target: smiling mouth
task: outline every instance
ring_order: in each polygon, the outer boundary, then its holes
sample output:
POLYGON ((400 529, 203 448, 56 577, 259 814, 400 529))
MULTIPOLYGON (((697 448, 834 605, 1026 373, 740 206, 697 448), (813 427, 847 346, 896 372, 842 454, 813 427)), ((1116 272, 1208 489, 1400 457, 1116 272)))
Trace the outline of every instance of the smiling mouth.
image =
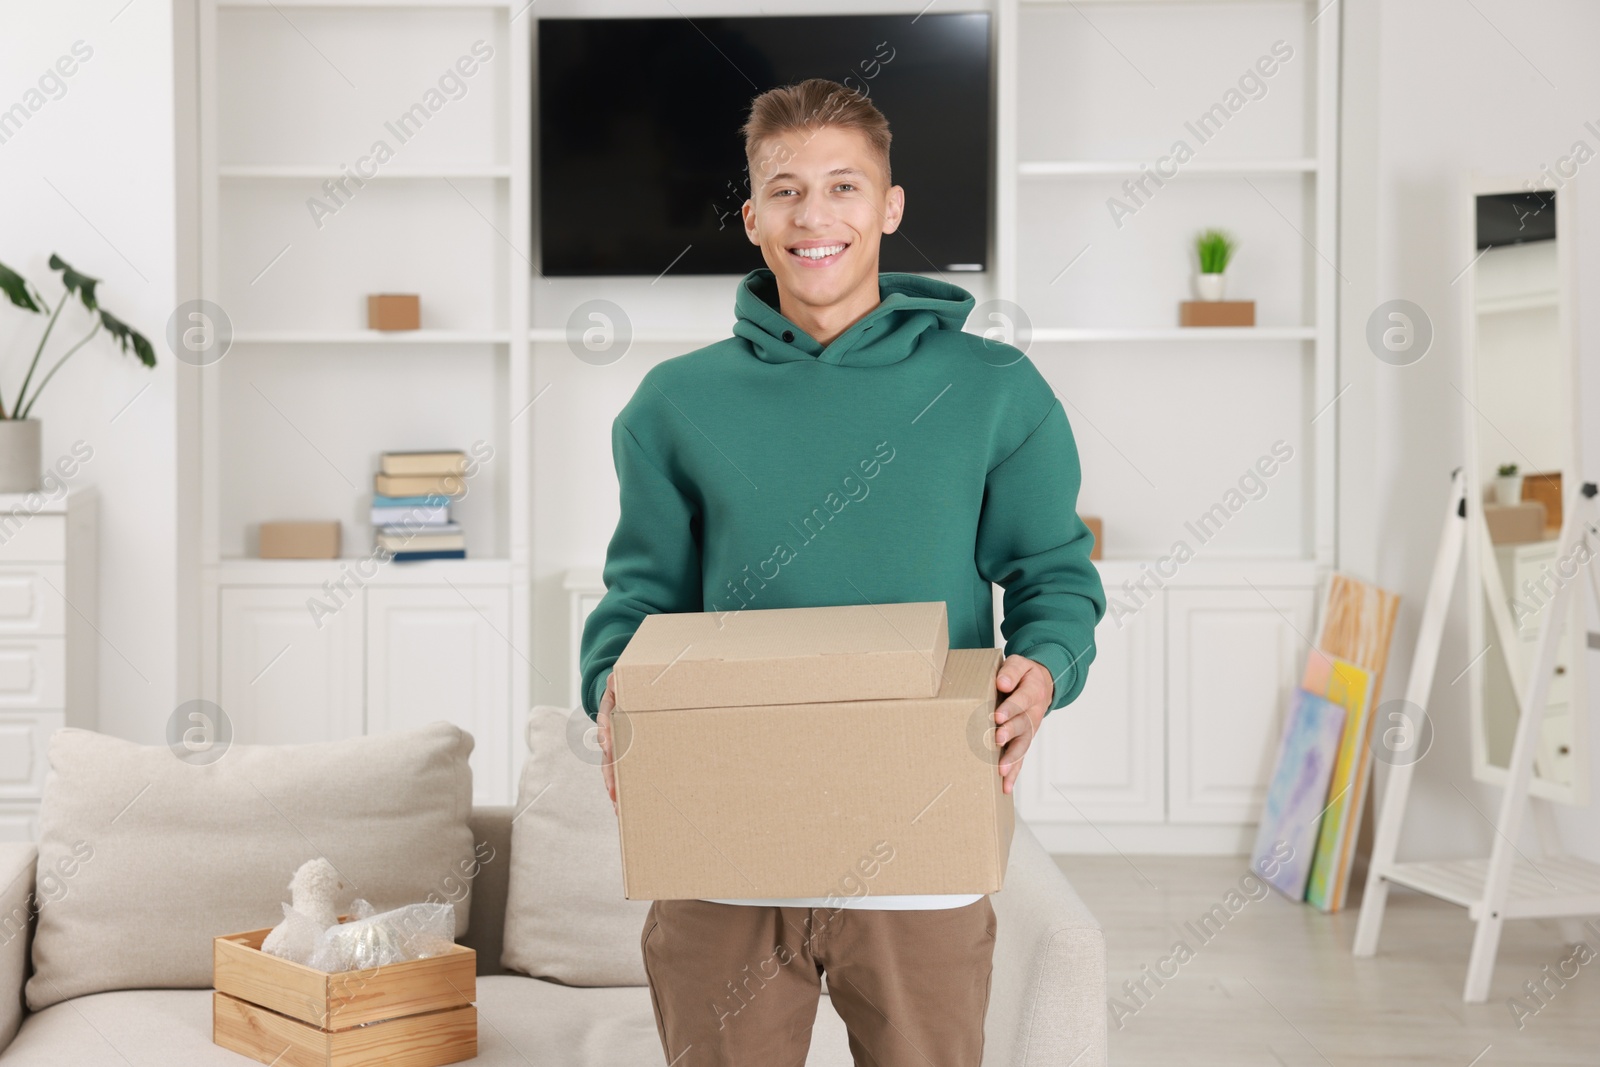
POLYGON ((838 260, 850 246, 847 242, 834 242, 836 243, 804 247, 799 246, 787 248, 788 253, 807 267, 820 267, 830 265, 838 260))

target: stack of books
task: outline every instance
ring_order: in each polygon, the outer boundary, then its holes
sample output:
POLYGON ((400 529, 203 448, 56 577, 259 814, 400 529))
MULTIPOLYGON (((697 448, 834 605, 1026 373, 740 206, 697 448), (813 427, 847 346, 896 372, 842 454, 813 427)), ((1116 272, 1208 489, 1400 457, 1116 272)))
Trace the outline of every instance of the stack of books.
POLYGON ((381 455, 379 472, 375 476, 371 518, 376 530, 377 545, 397 561, 465 558, 465 539, 461 526, 450 518, 450 501, 466 493, 466 456, 460 451, 433 452, 386 452, 381 455))

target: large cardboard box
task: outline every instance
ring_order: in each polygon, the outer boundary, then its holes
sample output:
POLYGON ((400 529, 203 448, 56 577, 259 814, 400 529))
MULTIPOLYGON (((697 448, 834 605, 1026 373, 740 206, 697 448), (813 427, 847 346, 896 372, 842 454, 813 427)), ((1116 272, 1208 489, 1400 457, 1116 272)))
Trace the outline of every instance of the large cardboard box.
POLYGON ((932 696, 938 692, 948 645, 947 609, 944 601, 687 613, 660 613, 647 616, 613 666, 616 705, 631 712, 637 711, 932 696))
POLYGON ((1014 825, 1012 797, 1003 792, 994 740, 995 679, 1003 656, 998 649, 949 649, 940 685, 929 697, 780 703, 782 688, 774 686, 765 702, 739 706, 634 710, 619 700, 613 721, 624 888, 628 899, 821 897, 937 893, 987 893, 1001 889, 1014 825))

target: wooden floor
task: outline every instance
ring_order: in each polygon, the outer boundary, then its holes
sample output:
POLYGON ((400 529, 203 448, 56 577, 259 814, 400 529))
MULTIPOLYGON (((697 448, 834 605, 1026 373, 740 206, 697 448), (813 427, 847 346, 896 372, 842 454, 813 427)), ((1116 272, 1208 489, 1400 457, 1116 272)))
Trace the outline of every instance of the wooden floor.
MULTIPOLYGON (((1360 900, 1339 914, 1325 915, 1273 893, 1253 900, 1244 858, 1073 856, 1056 860, 1106 930, 1109 993, 1127 1009, 1108 1013, 1112 1067, 1344 1067, 1348 1065, 1425 1065, 1441 1067, 1597 1067, 1600 1063, 1600 955, 1575 955, 1553 920, 1508 922, 1487 1004, 1467 1005, 1460 1000, 1474 927, 1464 909, 1400 889, 1392 891, 1377 957, 1357 960, 1350 954, 1360 900), (1227 918, 1200 929, 1199 918, 1219 904, 1227 918), (1522 986, 1528 980, 1545 982, 1543 1007, 1522 986), (1180 938, 1193 954, 1185 961, 1172 954, 1180 938), (1148 992, 1126 993, 1123 983, 1137 978, 1148 992), (1526 1011, 1512 1012, 1513 997, 1526 1011)), ((1583 932, 1589 948, 1600 954, 1599 920, 1583 932)))

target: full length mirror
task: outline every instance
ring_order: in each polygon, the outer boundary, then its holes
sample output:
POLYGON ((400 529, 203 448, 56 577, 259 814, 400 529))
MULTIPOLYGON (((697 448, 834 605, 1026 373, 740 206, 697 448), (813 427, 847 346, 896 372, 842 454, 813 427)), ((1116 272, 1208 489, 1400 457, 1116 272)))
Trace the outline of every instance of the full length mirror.
MULTIPOLYGON (((1478 655, 1471 668, 1475 774, 1486 781, 1504 781, 1541 632, 1548 625, 1563 508, 1573 486, 1576 431, 1574 364, 1567 325, 1571 288, 1568 282, 1569 205, 1562 194, 1475 182, 1467 214, 1476 258, 1469 271, 1466 349, 1471 409, 1468 455, 1470 640, 1478 655)), ((1585 802, 1582 750, 1585 740, 1580 656, 1573 653, 1582 630, 1582 600, 1572 600, 1573 617, 1563 629, 1534 758, 1533 794, 1574 803, 1585 802)))

